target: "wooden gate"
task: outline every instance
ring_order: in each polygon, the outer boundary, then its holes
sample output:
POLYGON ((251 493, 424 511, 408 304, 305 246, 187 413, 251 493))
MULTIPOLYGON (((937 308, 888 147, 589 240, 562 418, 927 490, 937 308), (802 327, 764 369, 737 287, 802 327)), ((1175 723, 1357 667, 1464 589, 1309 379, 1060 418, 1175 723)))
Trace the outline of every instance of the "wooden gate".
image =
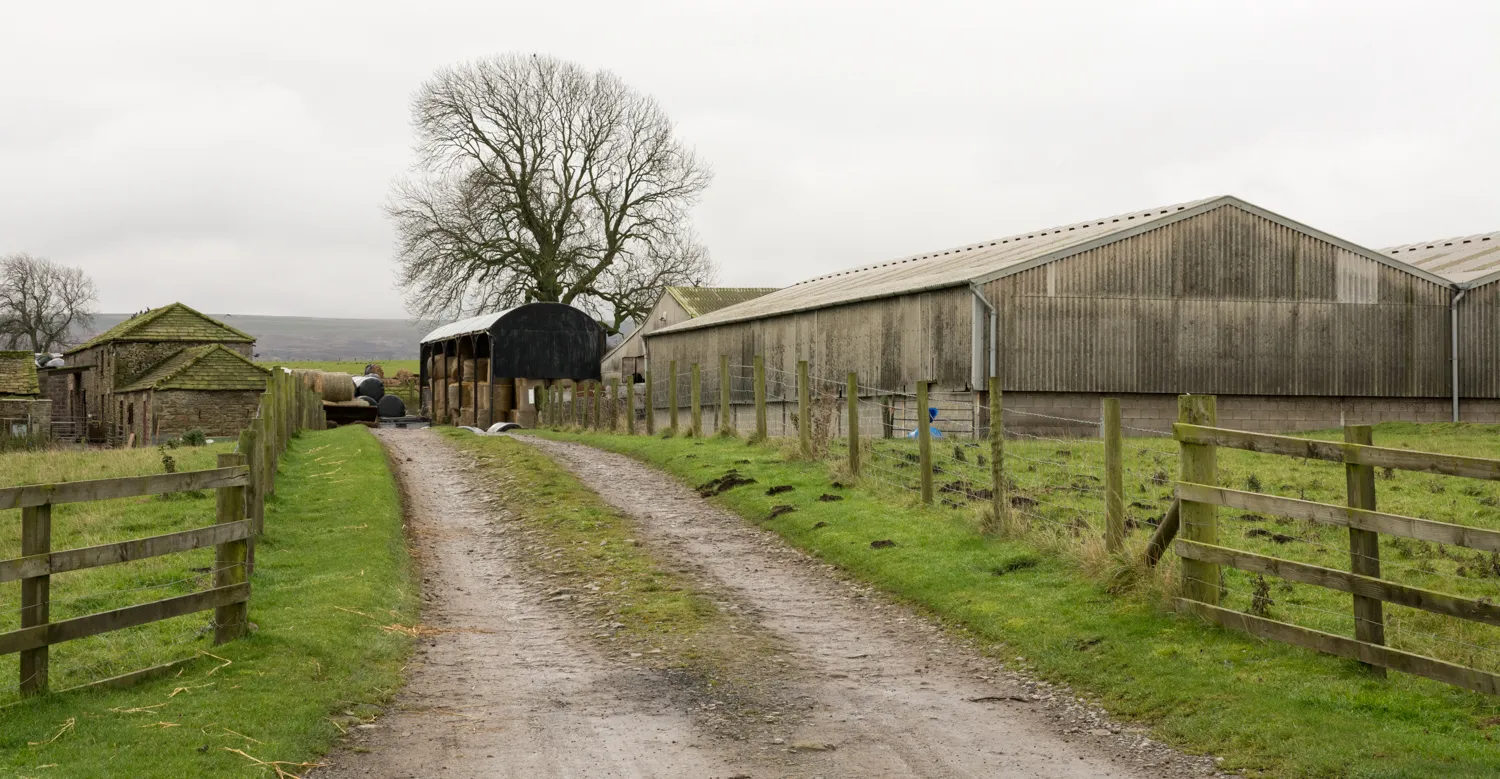
POLYGON ((1369 426, 1348 426, 1342 443, 1217 428, 1214 396, 1181 396, 1174 434, 1181 447, 1181 479, 1177 487, 1181 528, 1173 550, 1182 558, 1183 596, 1175 601, 1177 609, 1250 634, 1361 661, 1380 671, 1391 668, 1488 694, 1500 694, 1500 677, 1484 671, 1385 646, 1383 602, 1491 625, 1500 625, 1500 605, 1401 584, 1381 578, 1379 536, 1383 534, 1500 553, 1500 532, 1375 511, 1375 468, 1383 468, 1500 481, 1500 460, 1439 454, 1373 446, 1369 426), (1220 607, 1219 602, 1219 565, 1352 594, 1356 636, 1350 638, 1220 607), (1216 513, 1219 506, 1349 528, 1351 568, 1345 571, 1233 549, 1220 544, 1216 513), (1345 464, 1349 505, 1327 504, 1217 486, 1217 447, 1345 464))

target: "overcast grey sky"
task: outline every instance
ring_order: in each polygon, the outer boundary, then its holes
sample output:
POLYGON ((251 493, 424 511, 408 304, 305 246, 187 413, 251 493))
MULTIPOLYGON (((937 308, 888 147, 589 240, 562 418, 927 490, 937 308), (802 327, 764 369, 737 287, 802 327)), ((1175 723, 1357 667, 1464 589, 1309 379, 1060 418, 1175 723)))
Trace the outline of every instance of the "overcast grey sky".
POLYGON ((411 164, 408 97, 433 70, 448 63, 508 51, 544 52, 613 71, 663 104, 717 175, 695 218, 726 285, 777 286, 846 266, 1134 209, 1218 194, 1234 194, 1339 236, 1374 247, 1500 228, 1500 2, 1456 2, 912 2, 384 2, 59 2, 5 4, 0 33, 0 253, 26 251, 84 267, 100 283, 103 311, 128 311, 178 300, 210 312, 320 316, 403 316, 401 294, 392 284, 391 232, 380 211, 392 179, 411 164))

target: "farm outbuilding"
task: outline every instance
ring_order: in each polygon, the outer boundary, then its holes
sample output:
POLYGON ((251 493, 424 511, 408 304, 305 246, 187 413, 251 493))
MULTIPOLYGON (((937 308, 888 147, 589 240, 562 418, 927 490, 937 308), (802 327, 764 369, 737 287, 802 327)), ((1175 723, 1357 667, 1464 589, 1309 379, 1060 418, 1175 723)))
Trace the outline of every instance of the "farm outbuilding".
MULTIPOLYGON (((1006 410, 1019 412, 1006 425, 1058 433, 1093 434, 1102 397, 1119 397, 1127 426, 1160 430, 1176 417, 1177 394, 1217 393, 1221 425, 1262 430, 1313 429, 1357 421, 1445 419, 1450 401, 1449 308, 1457 291, 1444 276, 1309 227, 1229 195, 1070 224, 893 260, 814 279, 644 335, 649 362, 662 376, 669 362, 715 366, 722 354, 741 367, 761 354, 769 370, 788 376, 804 358, 814 374, 838 383, 855 370, 866 387, 909 393, 921 379, 935 382, 934 390, 973 400, 975 420, 983 418, 988 375, 1000 377, 1006 410)), ((1489 400, 1474 413, 1495 417, 1500 406, 1489 400)))
POLYGON ((42 396, 35 355, 28 351, 0 351, 0 439, 45 439, 49 433, 52 401, 42 396))
POLYGON ((125 429, 127 437, 134 436, 137 441, 150 442, 177 437, 191 430, 202 430, 207 436, 234 436, 251 424, 271 372, 253 363, 250 359, 222 344, 214 343, 182 349, 128 384, 114 388, 114 395, 126 410, 125 429))
POLYGON ((49 383, 62 383, 55 396, 66 398, 65 408, 54 408, 54 431, 59 437, 142 444, 201 428, 211 435, 236 435, 257 409, 268 373, 251 364, 255 338, 178 302, 137 314, 65 353, 65 367, 49 370, 49 383), (184 372, 192 377, 191 386, 154 386, 164 378, 184 372), (154 390, 185 394, 171 394, 172 402, 147 403, 154 390), (246 386, 253 372, 259 371, 258 391, 246 386), (231 364, 222 352, 239 359, 231 364))
POLYGON ((499 312, 474 317, 441 326, 425 336, 420 345, 422 400, 425 414, 439 422, 482 427, 507 420, 531 428, 536 418, 535 390, 558 381, 598 381, 605 342, 605 331, 589 314, 561 303, 532 303, 499 312))
POLYGON ((643 380, 645 368, 645 346, 644 337, 647 333, 712 313, 721 309, 757 298, 776 291, 776 288, 728 288, 673 286, 667 288, 641 323, 618 344, 607 352, 603 359, 602 374, 606 377, 631 377, 636 381, 643 380))
POLYGON ((1449 341, 1446 354, 1457 355, 1451 366, 1450 388, 1452 421, 1498 422, 1493 405, 1500 396, 1500 373, 1496 372, 1500 353, 1500 284, 1494 283, 1500 280, 1500 232, 1496 232, 1413 243, 1384 249, 1382 253, 1422 270, 1442 277, 1455 287, 1455 293, 1451 302, 1449 341))

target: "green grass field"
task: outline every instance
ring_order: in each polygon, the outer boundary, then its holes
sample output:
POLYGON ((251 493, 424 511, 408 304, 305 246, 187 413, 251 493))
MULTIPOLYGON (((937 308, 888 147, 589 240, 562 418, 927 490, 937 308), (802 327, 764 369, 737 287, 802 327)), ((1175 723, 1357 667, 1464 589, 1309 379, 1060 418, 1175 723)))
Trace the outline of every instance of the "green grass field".
MULTIPOLYGON (((1066 682, 1125 719, 1148 723, 1156 738, 1184 749, 1222 755, 1227 769, 1274 777, 1484 777, 1500 774, 1500 753, 1491 739, 1500 731, 1500 701, 1395 672, 1387 682, 1371 678, 1355 663, 1233 633, 1171 614, 1165 606, 1174 568, 1149 576, 1115 563, 1097 552, 1102 499, 1096 487, 1102 450, 1097 441, 1007 441, 1007 466, 1030 531, 1009 541, 984 538, 961 490, 939 493, 955 506, 921 507, 910 489, 907 442, 876 441, 875 467, 837 503, 816 500, 846 476, 839 465, 788 458, 777 444, 756 446, 737 440, 546 433, 630 454, 697 486, 734 469, 758 482, 715 499, 811 552, 973 634, 1008 662, 1054 681, 1066 682), (795 511, 766 521, 776 505, 790 505, 795 511), (795 488, 773 498, 765 489, 777 484, 795 488), (896 542, 889 548, 871 548, 876 539, 896 542)), ((1399 473, 1378 481, 1383 510, 1476 524, 1496 523, 1488 491, 1452 478, 1438 491, 1431 476, 1399 473)), ((1221 483, 1244 487, 1253 475, 1264 491, 1336 502, 1344 497, 1340 467, 1241 452, 1220 451, 1221 483)), ((1175 443, 1160 439, 1132 439, 1126 448, 1129 513, 1142 525, 1131 534, 1132 554, 1142 547, 1152 519, 1165 509, 1176 473, 1175 443)), ((1220 536, 1227 545, 1338 566, 1338 545, 1347 541, 1331 530, 1252 517, 1225 518, 1220 536)), ((1500 433, 1495 427, 1385 425, 1375 431, 1376 444, 1496 456, 1500 433)), ((1381 551, 1395 563, 1412 563, 1414 581, 1445 581, 1449 590, 1475 595, 1494 591, 1494 579, 1472 575, 1473 561, 1452 551, 1426 550, 1393 542, 1381 551)), ((1332 628, 1350 609, 1347 597, 1299 586, 1293 591, 1273 585, 1272 617, 1332 628)), ((979 450, 951 440, 943 444, 938 485, 964 481, 987 487, 979 450)), ((1414 629, 1437 629, 1413 614, 1393 614, 1395 644, 1422 647, 1414 629)), ((1454 636, 1489 651, 1491 636, 1463 622, 1454 636)), ((1242 609, 1248 581, 1227 575, 1228 605, 1242 609)))
POLYGON ((387 377, 392 377, 402 369, 418 375, 419 360, 353 360, 331 361, 264 361, 260 364, 266 367, 280 367, 348 373, 352 375, 362 375, 369 364, 379 364, 387 377))
MULTIPOLYGON (((214 648, 206 629, 212 613, 198 614, 54 646, 51 658, 53 690, 185 657, 200 658, 179 675, 124 690, 58 693, 0 708, 0 776, 134 777, 249 776, 270 774, 234 749, 261 760, 298 764, 315 760, 351 723, 370 718, 398 687, 416 618, 417 592, 405 546, 399 497, 381 447, 364 427, 301 434, 284 457, 277 495, 267 500, 266 533, 259 541, 249 618, 257 627, 247 638, 214 648)), ((53 619, 183 594, 208 586, 202 569, 212 564, 212 549, 52 577, 53 619)), ((171 532, 213 521, 213 495, 173 499, 139 498, 60 506, 53 512, 55 549, 171 532)), ((4 485, 162 472, 157 450, 7 454, 0 462, 4 485)), ((179 470, 211 467, 217 447, 170 450, 179 470)), ((0 512, 0 559, 17 556, 17 511, 0 512)), ((16 657, 0 658, 0 685, 6 702, 15 700, 16 657)), ((0 615, 14 623, 19 586, 0 584, 0 615)))

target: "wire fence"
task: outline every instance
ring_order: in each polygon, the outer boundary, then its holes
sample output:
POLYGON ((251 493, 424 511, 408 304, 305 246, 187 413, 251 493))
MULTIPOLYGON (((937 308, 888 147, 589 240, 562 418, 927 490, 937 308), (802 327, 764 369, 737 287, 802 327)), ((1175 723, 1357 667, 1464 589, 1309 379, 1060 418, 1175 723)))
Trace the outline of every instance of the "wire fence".
MULTIPOLYGON (((930 389, 923 405, 916 387, 883 387, 843 373, 808 369, 804 382, 797 372, 770 364, 699 365, 696 381, 691 366, 668 367, 640 388, 627 412, 659 433, 694 431, 705 436, 727 431, 740 436, 762 435, 790 455, 827 461, 835 475, 915 501, 924 499, 924 469, 931 477, 931 502, 936 508, 977 516, 981 525, 1000 501, 1011 532, 1042 533, 1080 548, 1101 548, 1110 524, 1106 484, 1110 466, 1101 408, 1096 416, 1067 408, 1002 407, 993 420, 987 394, 969 389, 930 389), (928 457, 922 456, 918 430, 929 427, 928 457), (858 447, 858 474, 853 473, 851 447, 858 447)), ((1148 539, 1173 507, 1182 451, 1171 430, 1176 417, 1134 409, 1120 426, 1118 462, 1125 558, 1143 554, 1148 539)), ((1500 601, 1500 555, 1382 535, 1378 557, 1385 579, 1492 603, 1500 601)), ((1218 510, 1217 531, 1227 546, 1336 570, 1348 570, 1352 560, 1377 558, 1353 553, 1346 528, 1232 509, 1218 510)), ((1223 581, 1214 583, 1243 611, 1267 613, 1301 626, 1348 635, 1354 626, 1349 593, 1265 578, 1226 567, 1223 581)), ((1500 670, 1500 627, 1447 618, 1424 611, 1388 605, 1385 626, 1390 645, 1487 670, 1500 670)), ((1283 458, 1269 465, 1247 451, 1220 450, 1217 483, 1249 491, 1341 505, 1347 497, 1343 464, 1283 458)), ((1432 475, 1384 472, 1381 479, 1400 481, 1390 502, 1410 515, 1500 529, 1500 486, 1444 493, 1432 475)), ((1170 590, 1180 567, 1170 560, 1152 581, 1170 590)))

